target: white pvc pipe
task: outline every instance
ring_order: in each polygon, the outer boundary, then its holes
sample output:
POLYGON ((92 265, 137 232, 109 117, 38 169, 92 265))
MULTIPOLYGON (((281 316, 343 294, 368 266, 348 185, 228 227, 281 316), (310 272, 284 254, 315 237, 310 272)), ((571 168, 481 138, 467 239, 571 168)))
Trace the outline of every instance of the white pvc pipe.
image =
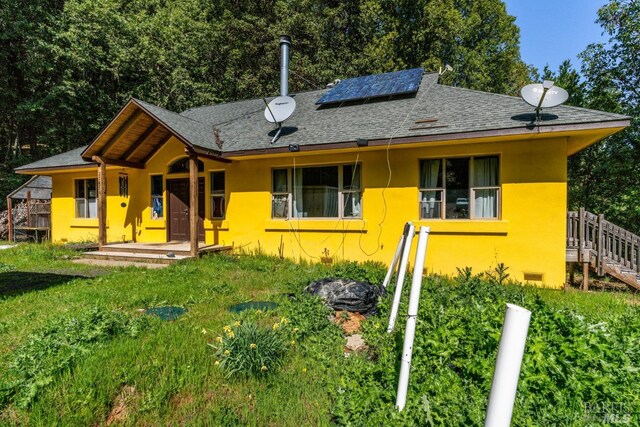
POLYGON ((392 304, 387 332, 391 333, 394 329, 401 297, 403 284, 406 273, 407 265, 410 252, 411 246, 415 232, 415 228, 411 222, 407 222, 408 229, 404 243, 403 251, 398 274, 394 296, 392 304))
POLYGON ((485 423, 485 427, 506 427, 510 426, 517 387, 526 341, 531 315, 531 311, 512 304, 507 304, 507 308, 499 346, 495 370, 490 394, 485 423))
POLYGON ((404 343, 403 348, 397 394, 396 406, 401 412, 406 403, 407 392, 408 388, 413 346, 415 334, 421 287, 427 245, 430 227, 421 226, 419 232, 419 236, 410 295, 404 343))
POLYGON ((399 241, 392 261, 389 268, 382 285, 385 289, 388 285, 399 260, 405 238, 406 238, 408 227, 406 223, 404 229, 399 241))

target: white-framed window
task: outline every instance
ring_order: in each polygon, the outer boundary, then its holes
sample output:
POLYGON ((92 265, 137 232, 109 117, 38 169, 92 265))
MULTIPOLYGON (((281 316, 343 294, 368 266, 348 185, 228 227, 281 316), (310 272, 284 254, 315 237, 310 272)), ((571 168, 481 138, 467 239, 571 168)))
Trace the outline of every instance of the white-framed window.
POLYGON ((211 200, 211 219, 224 219, 226 207, 225 202, 225 171, 215 171, 210 173, 211 183, 211 192, 210 196, 211 200))
POLYGON ((463 157, 420 160, 420 219, 497 219, 500 215, 500 186, 499 173, 500 167, 499 156, 479 156, 475 157, 463 157))
POLYGON ((97 218, 97 179, 77 179, 75 182, 75 218, 97 218))
POLYGON ((362 193, 360 164, 354 165, 339 165, 273 169, 272 174, 272 218, 362 218, 362 193))
POLYGON ((163 201, 163 175, 150 175, 150 189, 151 197, 150 201, 151 205, 151 219, 162 219, 164 210, 163 201))

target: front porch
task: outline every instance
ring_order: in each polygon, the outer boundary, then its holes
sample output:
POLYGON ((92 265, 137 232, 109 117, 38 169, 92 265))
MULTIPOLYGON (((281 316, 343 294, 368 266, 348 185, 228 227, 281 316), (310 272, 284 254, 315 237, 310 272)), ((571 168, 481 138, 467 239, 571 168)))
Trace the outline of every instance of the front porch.
MULTIPOLYGON (((138 243, 134 242, 126 243, 113 243, 104 245, 97 251, 91 251, 83 253, 83 259, 88 260, 108 261, 115 265, 119 262, 130 265, 145 264, 161 264, 168 265, 184 259, 193 258, 191 251, 191 242, 178 242, 148 243, 138 243)), ((233 246, 223 245, 208 245, 203 242, 199 242, 196 256, 200 256, 204 254, 231 250, 233 246)))

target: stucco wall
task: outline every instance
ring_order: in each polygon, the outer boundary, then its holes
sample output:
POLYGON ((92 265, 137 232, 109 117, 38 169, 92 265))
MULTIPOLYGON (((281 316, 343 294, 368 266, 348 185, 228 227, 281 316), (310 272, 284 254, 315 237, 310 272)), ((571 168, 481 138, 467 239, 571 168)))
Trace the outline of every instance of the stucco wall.
MULTIPOLYGON (((406 221, 433 227, 427 251, 426 268, 430 271, 454 275, 457 267, 471 266, 476 273, 495 267, 498 262, 506 263, 513 279, 524 280, 524 273, 543 273, 543 280, 538 285, 561 287, 564 281, 566 207, 566 159, 567 147, 565 137, 493 143, 450 145, 371 151, 311 155, 288 153, 277 158, 244 160, 224 164, 204 159, 206 217, 210 218, 209 193, 209 171, 226 170, 227 215, 224 221, 205 221, 206 243, 231 244, 248 250, 259 249, 276 255, 281 247, 285 258, 318 260, 326 252, 335 259, 390 261, 406 221), (419 220, 419 158, 500 154, 500 174, 502 198, 501 220, 419 220), (363 191, 363 218, 353 220, 271 219, 271 169, 279 167, 299 167, 315 165, 351 164, 361 162, 363 191), (388 187, 387 154, 391 169, 391 179, 388 187)), ((152 221, 150 209, 150 175, 160 173, 166 178, 168 164, 184 155, 184 146, 172 139, 153 157, 144 170, 108 168, 107 241, 136 240, 140 242, 159 242, 167 240, 166 219, 152 221), (129 175, 129 198, 118 196, 118 175, 121 171, 129 175)), ((53 174, 52 233, 53 241, 97 239, 97 219, 74 219, 73 182, 75 178, 96 177, 96 171, 53 174)), ((184 174, 169 177, 188 177, 184 174)), ((167 207, 165 193, 165 219, 167 207)))

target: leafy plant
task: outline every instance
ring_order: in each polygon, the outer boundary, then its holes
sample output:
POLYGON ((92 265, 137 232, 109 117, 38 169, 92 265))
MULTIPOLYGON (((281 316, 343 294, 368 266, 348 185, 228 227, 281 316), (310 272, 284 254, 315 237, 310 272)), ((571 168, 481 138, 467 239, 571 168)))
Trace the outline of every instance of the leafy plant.
POLYGON ((359 263, 354 261, 344 261, 334 265, 331 272, 335 277, 346 278, 355 280, 368 282, 374 285, 378 285, 382 283, 386 274, 386 269, 385 265, 379 262, 367 261, 363 263, 359 263))
POLYGON ((394 334, 388 335, 383 327, 388 316, 389 304, 380 304, 380 315, 370 318, 364 325, 364 336, 370 347, 369 354, 343 359, 340 382, 334 385, 335 404, 332 412, 338 424, 371 425, 483 425, 507 301, 518 304, 532 310, 532 315, 513 417, 513 425, 598 425, 621 406, 613 407, 612 402, 624 402, 624 414, 637 414, 640 409, 640 393, 635 385, 640 379, 640 352, 637 344, 640 340, 640 312, 637 307, 628 307, 611 315, 603 310, 581 311, 558 304, 551 304, 541 297, 541 291, 533 288, 505 284, 475 275, 468 269, 460 269, 456 281, 430 275, 423 284, 414 349, 407 406, 401 414, 395 408, 395 392, 397 385, 397 366, 402 349, 403 325, 400 321, 394 334), (599 404, 600 412, 589 412, 595 403, 599 404))
POLYGON ((96 345, 120 335, 135 337, 148 325, 148 317, 131 317, 121 312, 111 311, 98 307, 94 307, 74 316, 56 318, 29 336, 27 342, 15 351, 13 360, 0 380, 0 407, 12 401, 19 407, 27 407, 36 397, 40 390, 53 383, 58 374, 73 367, 79 358, 91 352, 96 345))
POLYGON ((491 282, 495 284, 502 285, 506 284, 508 279, 510 275, 506 272, 509 268, 503 263, 498 263, 494 269, 486 272, 486 274, 491 282))
POLYGON ((475 275, 473 274, 472 267, 466 266, 468 267, 461 268, 457 267, 458 276, 456 277, 456 281, 462 285, 470 286, 479 285, 483 276, 482 272, 475 275))
MULTIPOLYGON (((215 349, 216 364, 222 369, 226 377, 259 377, 267 375, 275 371, 282 365, 287 349, 286 333, 284 331, 288 322, 286 318, 282 318, 280 322, 275 322, 271 328, 260 327, 255 322, 237 322, 233 325, 225 326, 221 335, 216 338, 216 344, 208 344, 215 349)), ((295 340, 291 340, 288 344, 295 345, 295 340)))

